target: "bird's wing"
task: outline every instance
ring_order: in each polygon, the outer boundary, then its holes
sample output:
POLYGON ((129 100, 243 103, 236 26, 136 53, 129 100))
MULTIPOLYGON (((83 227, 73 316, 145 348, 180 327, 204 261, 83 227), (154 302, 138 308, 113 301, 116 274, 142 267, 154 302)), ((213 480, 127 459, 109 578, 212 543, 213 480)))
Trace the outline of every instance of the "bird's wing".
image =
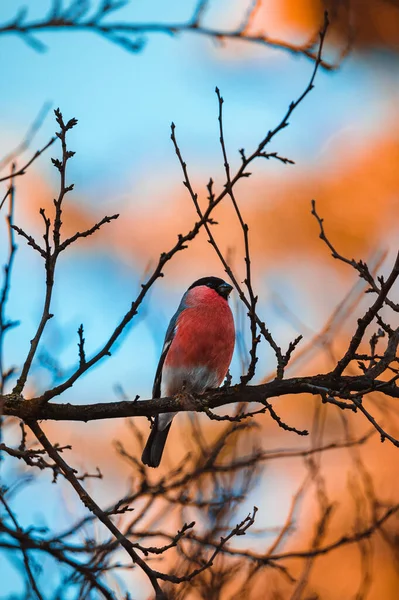
POLYGON ((187 308, 185 301, 186 294, 185 293, 178 308, 178 309, 172 318, 169 324, 165 337, 164 343, 154 379, 152 395, 153 398, 161 398, 161 391, 162 373, 164 362, 168 353, 170 347, 174 339, 177 328, 177 322, 178 318, 183 311, 187 308))

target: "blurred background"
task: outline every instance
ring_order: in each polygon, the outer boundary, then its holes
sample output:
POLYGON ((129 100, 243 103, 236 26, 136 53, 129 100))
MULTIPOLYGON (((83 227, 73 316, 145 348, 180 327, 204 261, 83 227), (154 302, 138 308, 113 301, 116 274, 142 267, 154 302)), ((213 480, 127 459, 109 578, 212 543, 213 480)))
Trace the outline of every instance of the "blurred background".
MULTIPOLYGON (((51 108, 60 107, 66 120, 75 116, 80 123, 69 135, 69 148, 77 152, 68 169, 68 179, 76 188, 67 198, 64 215, 64 236, 89 227, 107 214, 121 213, 119 219, 62 255, 57 273, 53 309, 28 385, 29 395, 36 395, 67 376, 77 363, 77 328, 84 323, 87 355, 100 348, 128 308, 160 254, 191 228, 195 215, 170 138, 170 121, 176 123, 176 136, 199 198, 206 199, 206 184, 211 176, 220 190, 225 178, 218 133, 216 84, 223 94, 226 144, 233 172, 240 164, 239 147, 251 152, 267 132, 280 122, 290 102, 300 95, 310 79, 314 63, 303 55, 242 40, 216 39, 190 31, 173 36, 155 32, 144 36, 142 50, 134 54, 90 32, 58 30, 34 34, 47 47, 37 51, 18 34, 1 34, 2 84, 0 99, 0 152, 4 156, 19 144, 38 114, 47 114, 28 151, 17 159, 20 166, 57 130, 51 108)), ((262 0, 247 30, 299 46, 318 32, 325 8, 329 8, 333 24, 327 39, 326 60, 340 68, 319 70, 315 87, 268 149, 296 161, 292 166, 270 160, 253 164, 251 179, 240 182, 236 195, 249 228, 256 291, 259 295, 259 312, 283 349, 299 332, 304 335, 303 347, 308 349, 287 374, 310 374, 331 369, 331 359, 343 352, 359 313, 370 300, 361 298, 355 272, 334 260, 318 237, 318 227, 309 210, 314 197, 331 240, 343 255, 376 263, 386 273, 396 253, 399 227, 399 2, 383 0, 324 2, 317 0, 262 0), (345 308, 319 345, 313 339, 351 289, 345 308)), ((128 397, 148 398, 166 327, 183 294, 192 281, 205 275, 225 276, 203 233, 171 262, 143 304, 137 318, 109 357, 77 382, 59 401, 78 403, 115 401, 120 385, 128 397)), ((117 438, 138 453, 130 431, 122 421, 85 424, 43 424, 51 440, 74 445, 69 459, 76 467, 93 471, 98 464, 105 477, 88 485, 101 504, 122 496, 130 468, 116 457, 112 441, 117 438)), ((9 366, 22 364, 41 315, 45 278, 42 260, 20 239, 7 315, 22 322, 7 337, 6 356, 9 366)), ((267 467, 233 520, 240 520, 255 503, 260 508, 256 527, 274 527, 284 523, 294 493, 303 475, 303 462, 285 461, 267 467)), ((15 496, 14 505, 25 527, 33 522, 56 528, 66 527, 72 514, 81 511, 67 485, 53 485, 45 472, 15 496)), ((50 209, 58 188, 58 174, 49 160, 61 152, 55 144, 16 183, 16 222, 39 239, 43 233, 39 207, 50 209)), ((353 547, 318 560, 313 568, 310 589, 316 598, 355 598, 359 565, 358 551, 353 547)), ((196 2, 134 0, 109 20, 144 23, 184 23, 192 17, 196 2)), ((381 495, 391 500, 399 496, 395 449, 373 438, 361 452, 381 495)), ((342 450, 327 458, 324 473, 332 494, 342 498, 330 539, 351 530, 354 505, 344 501, 352 459, 342 450)), ((240 279, 244 280, 243 240, 232 208, 227 202, 216 211, 215 236, 240 279)), ((210 0, 201 21, 212 30, 234 31, 252 5, 242 0, 210 0)), ((375 571, 368 598, 396 598, 399 582, 392 555, 378 542, 374 553, 375 571)), ((275 408, 292 425, 309 428, 314 400, 298 397, 275 401, 275 408)), ((21 597, 23 586, 17 563, 6 552, 0 562, 0 599, 21 597)), ((259 442, 265 449, 298 445, 296 434, 283 432, 264 415, 259 418, 259 442)), ((51 7, 49 1, 21 2, 4 0, 0 6, 0 25, 9 22, 23 5, 28 7, 27 20, 43 19, 51 7)), ((241 341, 231 368, 234 383, 245 368, 248 333, 244 312, 232 298, 241 341)), ((175 421, 165 457, 165 469, 184 455, 180 436, 190 432, 184 415, 175 421)), ((148 597, 149 587, 136 572, 117 575, 138 600, 148 597)), ((263 343, 255 382, 274 374, 274 356, 263 343)), ((339 415, 329 406, 325 431, 326 441, 340 438, 339 415)), ((313 532, 311 502, 303 513, 297 546, 313 532)), ((8 484, 23 477, 12 462, 4 461, 1 475, 8 484)), ((7 236, 5 221, 0 236, 0 251, 6 256, 7 236)), ((46 586, 56 588, 59 575, 53 571, 46 586)), ((353 430, 360 434, 366 430, 358 415, 353 430)), ((252 548, 262 549, 265 539, 251 539, 252 548)), ((6 430, 10 439, 17 439, 17 425, 6 430)), ((218 424, 205 424, 212 438, 218 424)), ((144 418, 140 426, 145 432, 149 425, 144 418)))

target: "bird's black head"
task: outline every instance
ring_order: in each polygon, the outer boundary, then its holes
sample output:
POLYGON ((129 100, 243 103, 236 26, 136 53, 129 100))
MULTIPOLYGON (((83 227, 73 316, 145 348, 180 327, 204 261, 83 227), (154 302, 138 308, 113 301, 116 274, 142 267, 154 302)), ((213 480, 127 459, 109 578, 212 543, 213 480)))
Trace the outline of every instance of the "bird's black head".
POLYGON ((216 277, 211 276, 209 277, 204 277, 194 282, 189 288, 190 289, 200 286, 206 286, 210 288, 215 290, 219 295, 226 299, 227 299, 229 295, 233 288, 230 284, 226 283, 223 279, 216 277))

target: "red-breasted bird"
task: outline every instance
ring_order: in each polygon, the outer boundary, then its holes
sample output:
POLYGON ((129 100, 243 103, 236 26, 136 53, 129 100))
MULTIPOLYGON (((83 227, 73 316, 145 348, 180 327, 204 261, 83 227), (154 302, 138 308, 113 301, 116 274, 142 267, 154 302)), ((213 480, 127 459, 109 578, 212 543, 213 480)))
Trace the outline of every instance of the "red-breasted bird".
MULTIPOLYGON (((228 303, 228 297, 233 287, 218 277, 205 277, 194 282, 183 296, 179 306, 168 327, 153 386, 153 398, 173 396, 181 392, 203 393, 206 389, 218 387, 226 376, 233 354, 235 342, 235 332, 233 316, 228 303)), ((175 413, 165 413, 156 416, 146 445, 142 455, 142 462, 151 467, 159 466, 167 437, 175 413)))

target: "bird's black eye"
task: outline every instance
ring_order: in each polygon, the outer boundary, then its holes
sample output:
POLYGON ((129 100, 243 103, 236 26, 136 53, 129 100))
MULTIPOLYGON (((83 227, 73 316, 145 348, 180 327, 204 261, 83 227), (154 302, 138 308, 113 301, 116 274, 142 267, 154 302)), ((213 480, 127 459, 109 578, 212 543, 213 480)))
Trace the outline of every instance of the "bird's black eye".
POLYGON ((233 288, 231 285, 225 282, 224 282, 217 286, 216 288, 216 292, 217 290, 218 294, 227 299, 233 288))

